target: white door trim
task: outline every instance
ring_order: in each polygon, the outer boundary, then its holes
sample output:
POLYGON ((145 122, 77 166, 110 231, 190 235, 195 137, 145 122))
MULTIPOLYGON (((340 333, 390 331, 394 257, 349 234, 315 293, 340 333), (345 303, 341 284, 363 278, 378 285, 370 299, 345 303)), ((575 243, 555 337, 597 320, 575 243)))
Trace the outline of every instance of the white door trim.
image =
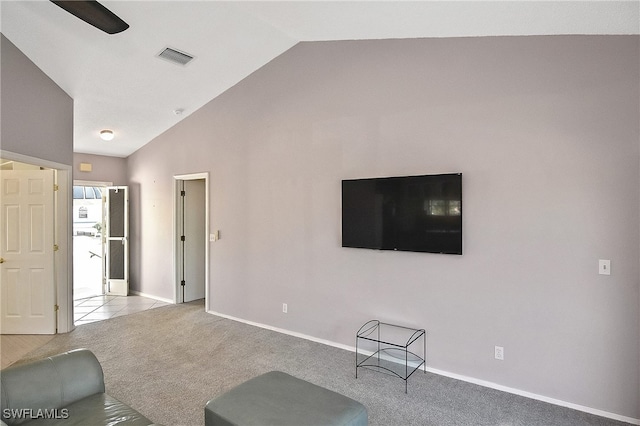
POLYGON ((96 186, 101 187, 114 186, 112 182, 93 181, 85 180, 78 180, 74 179, 73 181, 73 185, 76 186, 96 186))
MULTIPOLYGON (((173 226, 174 245, 173 248, 173 273, 175 286, 174 299, 174 303, 180 303, 181 299, 181 293, 179 271, 178 265, 179 259, 178 233, 179 227, 178 221, 179 217, 178 211, 180 194, 179 181, 190 180, 204 180, 205 184, 205 235, 209 235, 210 231, 209 222, 210 213, 209 184, 209 172, 177 175, 173 176, 174 180, 173 215, 174 215, 173 226)), ((209 247, 210 245, 208 237, 205 246, 205 311, 209 311, 209 247)))
POLYGON ((56 217, 55 222, 55 233, 54 237, 59 249, 56 253, 54 260, 55 264, 56 300, 59 307, 57 318, 57 333, 66 333, 74 330, 72 290, 73 286, 72 273, 73 268, 72 261, 73 257, 71 236, 72 228, 72 210, 71 205, 72 183, 72 166, 8 151, 0 150, 0 158, 30 164, 55 170, 55 179, 58 189, 55 204, 56 217))

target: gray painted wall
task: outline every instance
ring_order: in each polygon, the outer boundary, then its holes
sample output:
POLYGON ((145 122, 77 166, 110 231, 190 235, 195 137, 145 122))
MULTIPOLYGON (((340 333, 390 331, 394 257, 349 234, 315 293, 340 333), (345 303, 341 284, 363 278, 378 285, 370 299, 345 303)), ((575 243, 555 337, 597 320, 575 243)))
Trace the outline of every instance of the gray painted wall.
POLYGON ((0 35, 1 65, 0 82, 1 104, 1 118, 0 147, 4 150, 67 165, 73 164, 73 99, 56 84, 3 35, 0 35))
POLYGON ((211 172, 211 229, 221 229, 221 240, 211 245, 210 307, 213 311, 351 346, 357 328, 371 318, 428 329, 428 366, 450 372, 629 417, 640 418, 639 211, 640 158, 639 153, 640 45, 638 36, 549 36, 300 43, 127 158, 132 198, 132 288, 169 299, 173 296, 172 264, 173 174, 211 172), (463 172, 464 255, 458 256, 340 248, 340 180, 347 178, 438 173, 463 172), (598 259, 611 259, 612 275, 598 275, 598 259), (505 361, 493 360, 494 344, 505 347, 505 361), (289 314, 281 313, 282 302, 288 303, 289 314))
POLYGON ((77 180, 107 182, 111 182, 115 185, 127 185, 127 160, 123 158, 107 156, 78 153, 73 153, 73 160, 74 165, 73 172, 73 178, 77 180), (92 172, 84 172, 80 171, 80 163, 90 163, 92 166, 92 172))

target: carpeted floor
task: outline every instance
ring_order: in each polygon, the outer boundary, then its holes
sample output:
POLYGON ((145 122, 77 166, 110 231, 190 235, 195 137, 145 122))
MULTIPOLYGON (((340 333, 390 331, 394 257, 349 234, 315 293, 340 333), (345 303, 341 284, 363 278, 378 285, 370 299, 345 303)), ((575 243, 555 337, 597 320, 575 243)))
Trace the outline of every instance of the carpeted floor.
POLYGON ((253 377, 272 370, 280 370, 358 400, 368 408, 370 425, 418 425, 422 426, 471 425, 519 425, 534 426, 621 425, 626 424, 429 373, 416 372, 409 380, 409 394, 404 394, 404 383, 397 378, 362 369, 356 381, 354 374, 355 355, 351 352, 229 320, 205 313, 202 302, 164 307, 81 326, 71 333, 58 335, 44 346, 24 357, 20 362, 83 347, 93 351, 103 366, 108 393, 133 407, 155 422, 165 425, 204 425, 204 406, 208 400, 253 377))

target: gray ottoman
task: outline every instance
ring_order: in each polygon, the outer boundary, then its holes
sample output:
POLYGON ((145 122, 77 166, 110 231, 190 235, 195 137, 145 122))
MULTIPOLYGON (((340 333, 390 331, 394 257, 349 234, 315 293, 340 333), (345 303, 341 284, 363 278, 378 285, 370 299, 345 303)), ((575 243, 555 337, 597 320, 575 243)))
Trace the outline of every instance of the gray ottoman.
POLYGON ((274 371, 258 376, 239 385, 207 403, 205 409, 205 426, 234 425, 284 426, 289 425, 301 426, 308 425, 312 426, 333 425, 366 426, 368 422, 367 410, 361 403, 335 392, 278 371, 274 371))

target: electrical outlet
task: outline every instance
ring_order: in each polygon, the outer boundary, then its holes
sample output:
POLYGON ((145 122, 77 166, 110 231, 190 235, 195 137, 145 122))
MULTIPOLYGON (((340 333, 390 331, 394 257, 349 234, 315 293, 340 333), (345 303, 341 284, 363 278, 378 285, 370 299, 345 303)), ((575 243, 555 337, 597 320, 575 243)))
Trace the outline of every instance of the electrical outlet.
POLYGON ((283 313, 287 313, 288 311, 288 307, 286 303, 283 303, 282 306, 282 311, 283 313))
POLYGON ((496 360, 504 360, 504 347, 499 346, 495 346, 494 355, 496 360))

